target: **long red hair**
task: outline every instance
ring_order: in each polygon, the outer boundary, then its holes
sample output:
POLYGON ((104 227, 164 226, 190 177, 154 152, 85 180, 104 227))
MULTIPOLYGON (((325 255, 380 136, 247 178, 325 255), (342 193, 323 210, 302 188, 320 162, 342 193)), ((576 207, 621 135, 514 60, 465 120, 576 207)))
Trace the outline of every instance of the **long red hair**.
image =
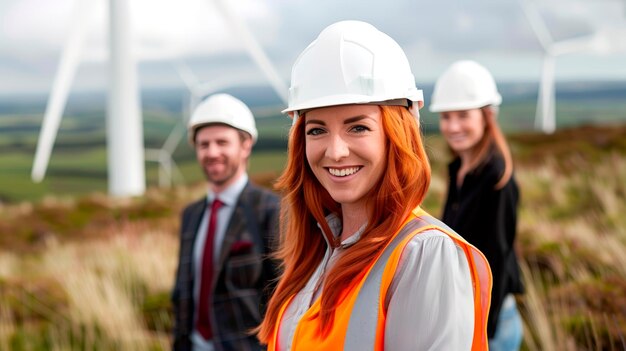
MULTIPOLYGON (((341 256, 325 277, 324 286, 333 288, 323 290, 321 297, 321 332, 326 335, 332 328, 334 317, 334 309, 346 288, 370 266, 376 256, 388 242, 414 208, 422 203, 430 183, 431 169, 422 142, 418 121, 404 106, 380 106, 382 114, 382 124, 386 137, 387 168, 385 173, 372 188, 369 195, 371 212, 368 218, 368 223, 359 241, 341 256)), ((337 245, 324 218, 329 213, 335 213, 341 216, 341 209, 315 177, 306 160, 304 123, 305 117, 301 116, 291 129, 288 144, 288 158, 286 167, 275 186, 282 195, 280 223, 280 247, 275 256, 282 262, 283 273, 267 308, 265 318, 258 329, 258 336, 261 342, 267 342, 278 321, 279 310, 289 298, 302 289, 324 256, 327 244, 322 235, 327 235, 328 242, 337 245), (323 227, 322 233, 317 226, 317 222, 323 227)))

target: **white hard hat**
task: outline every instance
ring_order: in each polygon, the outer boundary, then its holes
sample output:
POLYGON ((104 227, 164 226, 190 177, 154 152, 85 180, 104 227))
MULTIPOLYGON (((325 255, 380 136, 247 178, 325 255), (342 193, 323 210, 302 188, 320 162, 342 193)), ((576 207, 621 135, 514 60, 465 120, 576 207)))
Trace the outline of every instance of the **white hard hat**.
POLYGON ((442 74, 436 82, 429 109, 432 112, 458 111, 479 108, 489 105, 498 106, 501 102, 502 98, 498 92, 494 79, 490 73, 486 68, 474 61, 468 60, 462 60, 454 63, 442 74))
POLYGON ((401 48, 393 39, 370 24, 358 21, 341 21, 326 27, 319 35, 298 57, 292 69, 288 108, 282 113, 336 105, 373 103, 396 100, 417 102, 418 108, 423 105, 423 92, 416 88, 415 81, 407 57, 401 48))
POLYGON ((228 94, 215 94, 202 101, 195 109, 188 123, 188 134, 190 143, 194 145, 194 139, 197 129, 208 124, 218 123, 225 124, 250 134, 254 143, 256 142, 258 134, 255 124, 255 120, 251 111, 242 101, 228 94))

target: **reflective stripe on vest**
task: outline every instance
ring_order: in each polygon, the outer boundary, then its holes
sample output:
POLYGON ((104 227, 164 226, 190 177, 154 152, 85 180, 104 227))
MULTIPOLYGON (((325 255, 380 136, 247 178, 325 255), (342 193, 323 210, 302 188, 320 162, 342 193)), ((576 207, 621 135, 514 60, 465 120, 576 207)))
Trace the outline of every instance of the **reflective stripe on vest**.
POLYGON ((405 225, 402 229, 387 246, 372 268, 359 292, 355 303, 352 310, 346 336, 343 350, 374 350, 376 336, 378 317, 378 307, 380 306, 372 301, 379 301, 382 280, 384 270, 390 256, 403 239, 426 225, 424 221, 416 220, 412 220, 405 225))
POLYGON ((343 350, 375 350, 379 316, 378 315, 378 304, 373 302, 382 300, 381 291, 381 284, 384 272, 390 256, 398 247, 401 242, 411 234, 415 235, 431 226, 437 227, 453 239, 464 251, 468 260, 468 264, 472 277, 474 292, 475 318, 472 351, 479 351, 488 350, 488 343, 486 333, 487 317, 489 309, 491 289, 491 278, 490 269, 484 255, 442 222, 423 212, 418 217, 408 222, 389 244, 385 249, 370 271, 359 292, 351 313, 343 350))
POLYGON ((465 251, 470 268, 474 289, 475 320, 474 339, 473 337, 472 351, 479 351, 488 350, 487 323, 491 300, 492 278, 491 270, 487 260, 483 253, 475 247, 467 242, 453 230, 443 222, 429 215, 424 215, 419 217, 431 224, 442 228, 452 238, 457 242, 465 243, 461 246, 465 251))

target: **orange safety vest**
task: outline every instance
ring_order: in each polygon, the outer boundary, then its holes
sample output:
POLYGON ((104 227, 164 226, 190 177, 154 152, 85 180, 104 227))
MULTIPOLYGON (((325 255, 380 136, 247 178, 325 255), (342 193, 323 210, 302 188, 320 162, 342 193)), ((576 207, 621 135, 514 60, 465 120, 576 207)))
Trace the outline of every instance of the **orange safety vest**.
MULTIPOLYGON (((319 319, 315 317, 320 312, 320 299, 317 299, 302 317, 299 322, 292 340, 292 350, 343 350, 354 351, 369 350, 380 351, 384 350, 384 329, 385 325, 384 298, 393 279, 402 251, 414 236, 424 231, 433 229, 441 231, 451 238, 464 250, 469 266, 473 283, 475 312, 472 351, 481 351, 488 350, 487 327, 487 318, 490 305, 492 278, 488 262, 482 253, 443 223, 417 207, 398 232, 369 268, 363 278, 350 285, 345 291, 335 311, 333 328, 325 338, 319 334, 319 319)), ((281 308, 276 326, 268 342, 268 351, 278 350, 278 332, 285 310, 293 298, 292 296, 281 308)))

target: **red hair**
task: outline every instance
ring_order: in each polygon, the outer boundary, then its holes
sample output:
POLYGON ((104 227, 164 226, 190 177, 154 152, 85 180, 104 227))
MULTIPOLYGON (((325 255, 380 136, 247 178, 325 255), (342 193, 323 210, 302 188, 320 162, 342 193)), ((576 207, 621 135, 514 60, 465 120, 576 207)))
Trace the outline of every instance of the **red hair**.
MULTIPOLYGON (((340 300, 346 288, 370 266, 377 254, 388 242, 414 208, 422 203, 430 183, 431 170, 422 142, 418 121, 404 106, 380 106, 382 126, 386 136, 387 167, 385 173, 372 188, 369 194, 369 214, 368 223, 359 241, 349 248, 326 274, 324 285, 334 289, 324 289, 321 296, 321 332, 326 335, 332 328, 334 317, 334 308, 340 300)), ((287 165, 275 186, 282 195, 280 223, 281 232, 280 247, 276 255, 283 265, 283 273, 268 306, 264 320, 258 329, 258 336, 261 342, 267 342, 278 321, 279 310, 290 297, 298 293, 310 278, 324 256, 327 244, 322 235, 327 235, 328 242, 337 245, 324 218, 329 213, 335 213, 341 216, 341 209, 315 177, 306 160, 304 123, 305 117, 301 116, 290 130, 287 165), (323 234, 317 226, 317 222, 323 227, 323 234)))
MULTIPOLYGON (((513 173, 513 163, 511 153, 504 135, 501 130, 497 121, 498 107, 490 105, 480 108, 481 113, 485 122, 485 128, 483 136, 476 146, 469 164, 469 172, 477 168, 487 161, 491 148, 495 147, 496 152, 503 158, 505 166, 504 172, 494 187, 497 190, 501 189, 507 184, 513 173)), ((455 152, 450 149, 453 155, 458 156, 455 152)))

